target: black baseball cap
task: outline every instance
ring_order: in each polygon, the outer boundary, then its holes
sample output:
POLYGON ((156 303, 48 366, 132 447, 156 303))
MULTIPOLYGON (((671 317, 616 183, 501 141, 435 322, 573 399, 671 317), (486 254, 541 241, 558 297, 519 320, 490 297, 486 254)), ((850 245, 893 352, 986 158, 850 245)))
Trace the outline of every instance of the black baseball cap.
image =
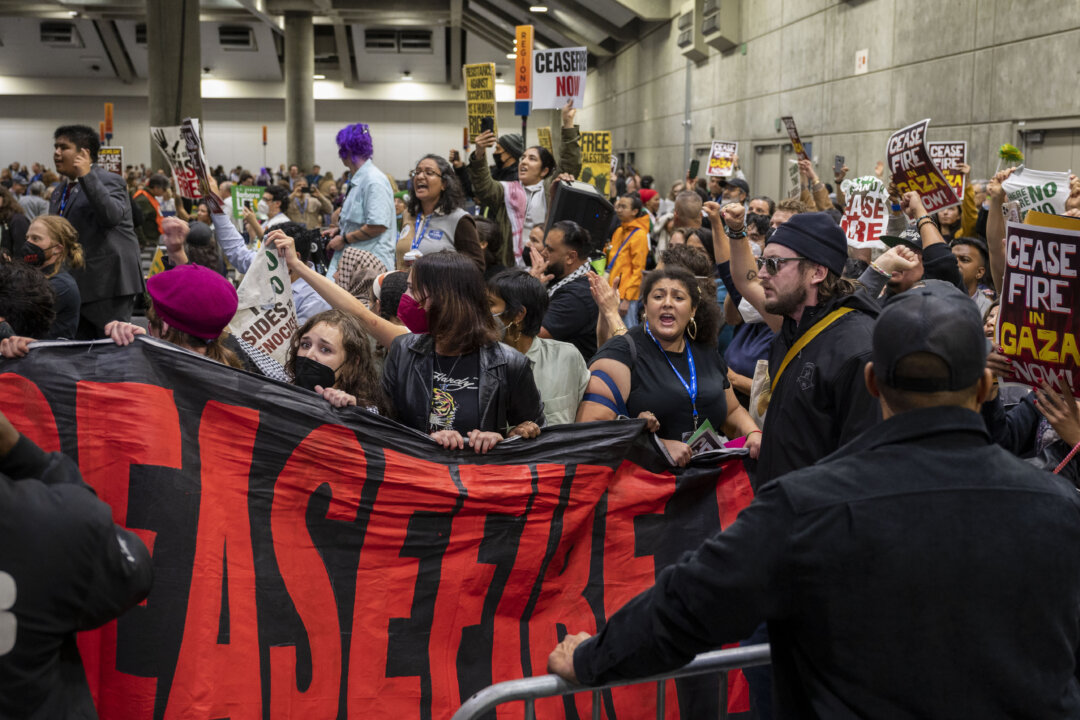
POLYGON ((976 383, 986 366, 986 347, 981 315, 972 299, 949 282, 930 280, 926 284, 895 295, 886 303, 874 326, 872 356, 874 374, 882 384, 895 389, 916 392, 956 391, 968 388, 976 383), (897 374, 897 365, 904 358, 915 353, 928 353, 939 357, 949 368, 948 378, 905 377, 897 374))
POLYGON ((878 237, 887 247, 891 248, 901 244, 917 252, 922 253, 923 247, 920 233, 914 228, 909 227, 902 232, 899 236, 884 235, 878 237))
POLYGON ((745 194, 749 196, 750 190, 748 183, 744 179, 738 178, 720 178, 719 183, 721 187, 729 186, 736 187, 742 190, 745 194))

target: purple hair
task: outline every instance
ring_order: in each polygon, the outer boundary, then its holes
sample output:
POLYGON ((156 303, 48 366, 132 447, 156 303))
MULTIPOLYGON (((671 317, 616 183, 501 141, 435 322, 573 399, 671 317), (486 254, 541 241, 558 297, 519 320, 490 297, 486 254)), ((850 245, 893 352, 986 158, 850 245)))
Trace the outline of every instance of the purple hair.
POLYGON ((339 150, 339 157, 345 161, 368 160, 373 154, 373 148, 372 139, 367 124, 358 123, 347 126, 338 132, 336 139, 339 150))

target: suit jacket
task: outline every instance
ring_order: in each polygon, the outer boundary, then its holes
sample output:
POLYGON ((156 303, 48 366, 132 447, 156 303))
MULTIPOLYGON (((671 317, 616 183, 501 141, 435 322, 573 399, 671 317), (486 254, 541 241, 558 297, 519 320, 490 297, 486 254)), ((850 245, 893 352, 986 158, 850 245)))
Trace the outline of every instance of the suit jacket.
POLYGON ((78 285, 83 304, 114 297, 120 297, 142 293, 144 289, 138 242, 133 228, 131 205, 124 180, 120 176, 94 166, 85 177, 56 188, 51 196, 49 213, 62 216, 69 220, 78 232, 84 253, 85 265, 82 269, 70 271, 78 285), (63 203, 64 195, 68 195, 67 203, 63 203))

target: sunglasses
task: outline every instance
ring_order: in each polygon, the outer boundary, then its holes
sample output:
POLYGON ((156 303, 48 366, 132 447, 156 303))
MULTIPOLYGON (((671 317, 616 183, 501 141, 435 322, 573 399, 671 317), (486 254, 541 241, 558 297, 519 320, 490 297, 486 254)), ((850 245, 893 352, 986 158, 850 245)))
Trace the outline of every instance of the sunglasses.
POLYGON ((784 262, 804 260, 808 258, 796 256, 798 257, 761 257, 755 258, 756 263, 759 270, 766 269, 769 275, 776 275, 781 270, 784 262))

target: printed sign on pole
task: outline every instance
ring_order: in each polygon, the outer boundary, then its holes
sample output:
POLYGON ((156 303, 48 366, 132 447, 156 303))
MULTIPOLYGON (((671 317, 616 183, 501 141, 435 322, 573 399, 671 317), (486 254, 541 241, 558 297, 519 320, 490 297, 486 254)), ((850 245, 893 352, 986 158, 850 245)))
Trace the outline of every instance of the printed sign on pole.
POLYGON ((725 177, 729 177, 733 174, 734 166, 734 157, 737 152, 738 144, 734 142, 723 142, 717 141, 712 143, 712 146, 706 174, 708 176, 725 177))
POLYGON ((618 159, 617 155, 613 154, 610 157, 610 178, 615 178, 617 173, 618 167, 618 159))
POLYGON ((888 220, 888 193, 885 184, 876 176, 866 176, 845 180, 840 186, 848 202, 840 226, 845 232, 849 247, 885 249, 885 245, 878 238, 884 233, 888 220))
POLYGON ((113 125, 114 121, 114 105, 110 102, 105 102, 104 107, 105 137, 107 141, 111 141, 114 131, 113 125))
POLYGON ((996 342, 1011 359, 1011 373, 1006 380, 1037 387, 1045 380, 1055 387, 1055 378, 1075 396, 1080 396, 1080 350, 1077 343, 1080 324, 1080 231, 1060 229, 1006 222, 1006 261, 996 342))
POLYGON ((609 190, 611 151, 611 133, 604 131, 581 132, 582 165, 578 180, 591 184, 605 197, 609 194, 609 190))
POLYGON ((913 191, 918 193, 927 212, 931 213, 959 204, 959 200, 946 179, 931 158, 926 141, 926 132, 930 119, 925 119, 895 132, 890 138, 887 145, 887 158, 893 182, 901 195, 913 191))
POLYGON ((563 107, 567 100, 572 100, 574 108, 582 108, 587 68, 587 49, 583 47, 537 50, 533 52, 532 109, 558 109, 563 107))
POLYGON ((967 162, 966 155, 966 141, 945 141, 943 142, 929 142, 928 146, 931 158, 953 188, 957 195, 957 199, 962 201, 964 195, 966 179, 960 167, 967 162))
POLYGON ((109 146, 107 147, 101 147, 99 151, 97 164, 104 170, 123 176, 123 146, 109 146))
MULTIPOLYGON (((481 132, 481 122, 484 117, 490 117, 496 121, 496 110, 495 89, 496 71, 494 63, 481 63, 463 65, 463 78, 466 89, 468 131, 469 139, 474 140, 481 132)), ((493 126, 494 133, 498 137, 497 126, 493 126)))
POLYGON ((517 41, 515 68, 515 116, 528 116, 530 112, 532 93, 531 65, 533 45, 533 27, 529 25, 523 25, 515 27, 515 37, 517 41))
POLYGON ((1021 165, 1001 184, 1009 201, 1016 201, 1019 206, 1019 214, 1022 219, 1028 210, 1037 210, 1044 213, 1061 215, 1065 214, 1065 203, 1070 193, 1068 172, 1054 172, 1033 170, 1021 165))
POLYGON ((801 140, 793 117, 786 116, 781 118, 787 130, 794 149, 800 160, 809 160, 810 158, 801 140))

